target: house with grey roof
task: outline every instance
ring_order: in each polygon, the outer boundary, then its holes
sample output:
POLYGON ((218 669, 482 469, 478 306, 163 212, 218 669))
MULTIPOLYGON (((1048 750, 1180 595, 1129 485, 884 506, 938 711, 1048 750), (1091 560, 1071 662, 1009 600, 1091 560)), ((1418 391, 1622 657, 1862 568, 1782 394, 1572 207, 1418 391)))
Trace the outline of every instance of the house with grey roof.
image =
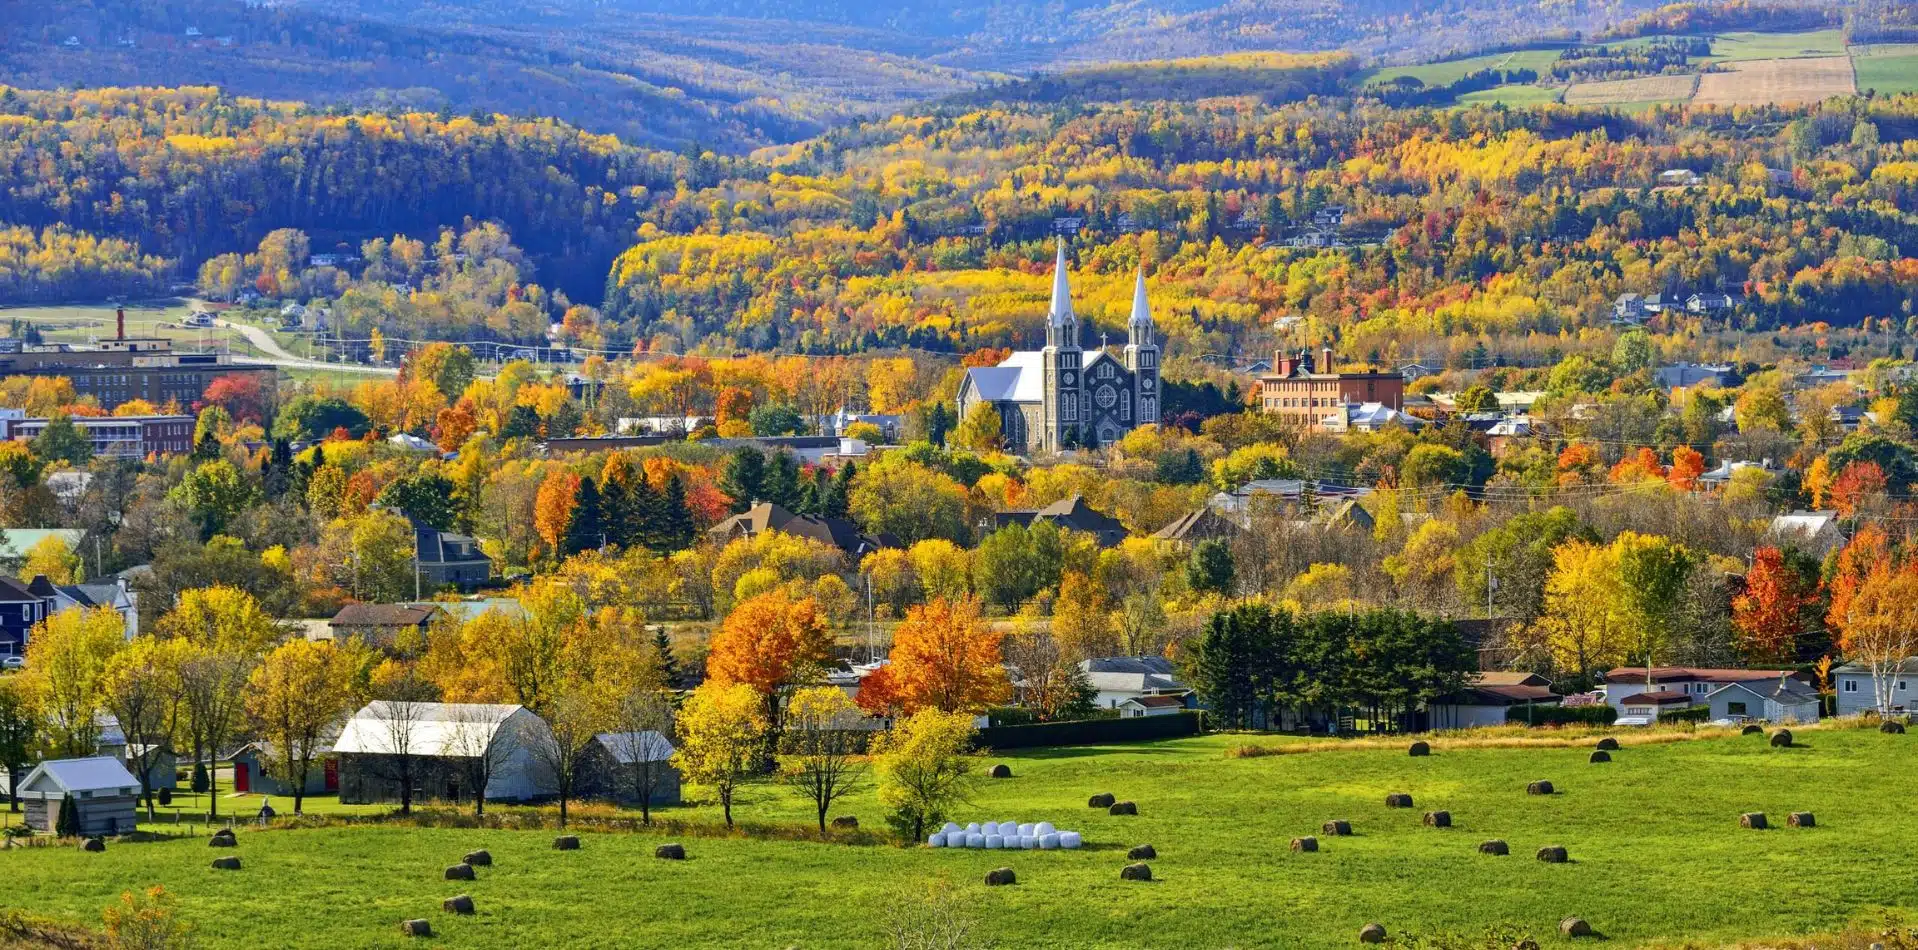
POLYGON ((1914 696, 1918 696, 1918 658, 1909 658, 1896 665, 1888 665, 1884 671, 1884 682, 1880 684, 1870 666, 1861 662, 1850 662, 1832 670, 1833 685, 1836 692, 1835 713, 1840 716, 1852 716, 1879 711, 1879 693, 1881 684, 1888 712, 1903 712, 1910 709, 1914 696))
POLYGON ((1706 695, 1704 702, 1710 707, 1709 717, 1713 720, 1756 721, 1778 724, 1814 723, 1820 720, 1821 705, 1820 696, 1813 687, 1789 676, 1781 676, 1773 680, 1751 680, 1729 683, 1706 695))
POLYGON ((134 831, 137 821, 137 803, 141 788, 139 781, 117 757, 95 756, 85 758, 43 761, 23 779, 17 794, 25 806, 25 824, 37 832, 55 832, 63 800, 72 799, 77 812, 80 834, 84 836, 111 835, 134 831))
POLYGON ((1792 545, 1804 551, 1821 557, 1846 543, 1846 538, 1839 524, 1839 514, 1835 511, 1795 511, 1774 517, 1767 531, 1767 538, 1775 543, 1792 545))
POLYGON ((1042 521, 1050 522, 1062 529, 1069 529, 1094 535, 1102 547, 1112 547, 1122 542, 1128 533, 1122 522, 1090 507, 1082 496, 1076 494, 1039 509, 1002 511, 995 515, 994 529, 1016 523, 1030 526, 1042 521))
POLYGON ((1162 656, 1139 656, 1135 657, 1105 657, 1088 659, 1079 664, 1096 693, 1095 704, 1100 708, 1117 709, 1128 700, 1151 696, 1167 696, 1184 697, 1192 691, 1180 679, 1171 661, 1162 656))

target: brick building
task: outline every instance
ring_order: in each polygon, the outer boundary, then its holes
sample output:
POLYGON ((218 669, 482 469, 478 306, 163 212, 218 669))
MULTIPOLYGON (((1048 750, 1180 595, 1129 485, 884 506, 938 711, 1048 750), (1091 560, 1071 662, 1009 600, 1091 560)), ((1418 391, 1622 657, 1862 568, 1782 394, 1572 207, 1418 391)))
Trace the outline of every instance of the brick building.
POLYGON ((122 311, 116 336, 100 341, 88 350, 61 345, 9 351, 0 347, 0 376, 63 376, 71 379, 78 396, 93 396, 101 407, 109 411, 128 401, 139 399, 161 407, 172 401, 184 407, 199 401, 212 381, 226 375, 261 375, 262 390, 272 394, 277 384, 276 368, 270 365, 235 363, 223 353, 177 353, 167 339, 126 337, 122 311))
MULTIPOLYGON (((95 456, 141 460, 151 454, 184 454, 192 450, 196 419, 189 415, 141 415, 137 416, 74 417, 70 420, 90 440, 95 456)), ((51 420, 43 418, 26 418, 22 409, 0 409, 0 440, 32 440, 47 427, 51 420)))
POLYGON ((1403 410, 1405 379, 1399 372, 1332 373, 1333 357, 1331 346, 1321 349, 1316 361, 1304 351, 1294 354, 1281 351, 1276 355, 1273 371, 1259 377, 1261 408, 1265 414, 1279 416, 1286 422, 1301 428, 1312 428, 1341 407, 1376 403, 1393 410, 1403 410))

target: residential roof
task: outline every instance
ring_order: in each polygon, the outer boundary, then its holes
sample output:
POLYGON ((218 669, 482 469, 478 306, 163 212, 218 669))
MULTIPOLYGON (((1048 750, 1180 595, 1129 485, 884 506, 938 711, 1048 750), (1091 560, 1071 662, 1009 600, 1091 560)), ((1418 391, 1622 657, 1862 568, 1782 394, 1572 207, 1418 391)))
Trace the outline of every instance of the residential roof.
POLYGON ((439 530, 414 520, 413 526, 419 563, 425 564, 472 563, 490 562, 490 558, 481 551, 476 540, 468 536, 439 530))
POLYGON ((1659 691, 1650 693, 1638 693, 1628 696, 1620 701, 1625 705, 1664 705, 1681 704, 1690 705, 1694 698, 1689 694, 1670 691, 1659 691))
POLYGON ((1094 658, 1082 661, 1080 665, 1095 690, 1109 692, 1128 692, 1145 693, 1183 691, 1186 687, 1178 678, 1172 662, 1160 656, 1094 658))
POLYGON ((768 502, 759 502, 743 513, 732 516, 710 529, 715 537, 753 536, 772 531, 803 537, 836 547, 852 555, 860 555, 889 545, 885 539, 866 534, 853 522, 843 519, 796 514, 778 505, 768 502))
POLYGON ((1240 529, 1236 523, 1219 515, 1209 507, 1204 507, 1181 516, 1151 536, 1154 540, 1183 541, 1221 537, 1235 533, 1240 529))
POLYGON ((429 622, 440 611, 436 604, 350 604, 343 607, 330 621, 334 627, 395 627, 418 626, 429 622))
POLYGON ((1062 527, 1098 534, 1104 543, 1115 543, 1127 534, 1123 523, 1090 507, 1081 495, 1076 494, 1035 510, 1012 510, 1000 512, 996 517, 997 524, 1029 524, 1043 520, 1051 521, 1062 527))
MULTIPOLYGON (((1861 662, 1854 661, 1835 668, 1833 672, 1867 675, 1871 675, 1872 671, 1869 666, 1861 662)), ((1918 658, 1910 658, 1901 662, 1897 668, 1891 672, 1903 674, 1918 674, 1918 658)))
POLYGON ((22 789, 31 789, 41 777, 51 780, 62 793, 72 793, 84 791, 106 791, 129 795, 138 791, 140 782, 117 757, 109 756, 94 756, 82 758, 44 761, 22 782, 22 789))
POLYGON ((12 578, 0 577, 0 602, 11 603, 38 602, 46 599, 32 592, 29 585, 12 578))
POLYGON ((1778 680, 1763 683, 1757 682, 1745 682, 1728 684, 1707 694, 1708 699, 1728 690, 1741 690, 1765 700, 1775 701, 1785 705, 1800 705, 1819 702, 1820 698, 1816 690, 1797 680, 1783 678, 1778 680))
POLYGON ((1775 517, 1770 526, 1770 531, 1775 534, 1795 533, 1807 538, 1813 538, 1836 525, 1838 518, 1837 511, 1794 511, 1790 513, 1775 517))
POLYGON ((1468 685, 1483 687, 1488 686, 1514 686, 1547 687, 1551 685, 1551 681, 1536 673, 1520 671, 1513 672, 1501 671, 1483 671, 1471 674, 1466 677, 1468 685))
POLYGON ((1720 668, 1656 667, 1651 669, 1649 677, 1644 667, 1619 667, 1605 673, 1606 683, 1626 685, 1683 681, 1694 681, 1724 683, 1756 681, 1794 676, 1794 670, 1757 670, 1720 668))
POLYGON ((336 753, 393 754, 402 743, 407 754, 434 757, 473 757, 490 745, 502 724, 524 709, 521 705, 489 704, 405 703, 374 701, 363 708, 350 719, 333 746, 336 753))
POLYGON ((601 733, 594 738, 618 764, 631 764, 642 760, 651 762, 666 761, 674 754, 675 750, 670 741, 657 731, 601 733))
POLYGON ((1126 699, 1123 704, 1134 704, 1148 708, 1184 707, 1184 701, 1182 697, 1169 695, 1146 695, 1126 699))

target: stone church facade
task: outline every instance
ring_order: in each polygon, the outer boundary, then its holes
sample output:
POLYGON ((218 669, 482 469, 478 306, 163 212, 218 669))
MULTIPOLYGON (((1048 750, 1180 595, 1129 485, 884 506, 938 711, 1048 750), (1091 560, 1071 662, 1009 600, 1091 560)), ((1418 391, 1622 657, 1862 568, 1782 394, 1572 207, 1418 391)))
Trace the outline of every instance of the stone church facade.
POLYGON ((1065 248, 1061 241, 1056 262, 1044 349, 1016 352, 996 366, 970 368, 959 387, 958 406, 961 419, 981 405, 992 405, 1000 414, 1002 440, 1008 452, 1044 455, 1075 447, 1097 448, 1116 442, 1137 426, 1160 421, 1160 355, 1142 271, 1137 278, 1126 346, 1118 358, 1099 347, 1088 352, 1080 345, 1081 327, 1072 306, 1065 248))

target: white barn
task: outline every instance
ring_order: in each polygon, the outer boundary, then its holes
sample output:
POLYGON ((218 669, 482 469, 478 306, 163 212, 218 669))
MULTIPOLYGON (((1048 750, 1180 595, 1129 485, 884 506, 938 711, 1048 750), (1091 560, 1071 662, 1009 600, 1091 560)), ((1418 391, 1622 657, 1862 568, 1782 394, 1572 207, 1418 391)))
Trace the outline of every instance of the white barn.
POLYGON ((557 787, 533 753, 535 742, 551 741, 551 731, 545 721, 523 706, 491 704, 401 703, 376 701, 363 708, 349 720, 333 747, 339 761, 340 800, 345 803, 368 803, 400 800, 395 768, 402 757, 414 758, 415 784, 420 798, 462 800, 475 792, 463 785, 476 759, 484 756, 491 767, 483 793, 487 800, 527 801, 557 794, 557 787))

